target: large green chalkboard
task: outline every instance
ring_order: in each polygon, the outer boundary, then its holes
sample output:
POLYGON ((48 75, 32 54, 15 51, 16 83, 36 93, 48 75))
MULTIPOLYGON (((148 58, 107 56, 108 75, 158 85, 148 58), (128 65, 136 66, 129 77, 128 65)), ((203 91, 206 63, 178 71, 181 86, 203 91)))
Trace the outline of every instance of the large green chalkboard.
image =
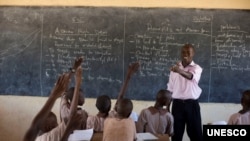
POLYGON ((3 95, 14 95, 47 96, 51 89, 59 74, 68 70, 77 56, 84 56, 83 71, 83 83, 82 87, 86 97, 96 97, 101 94, 107 94, 114 98, 116 98, 122 84, 129 63, 139 60, 142 64, 140 69, 132 78, 126 96, 135 100, 154 100, 156 92, 162 88, 166 88, 166 84, 168 80, 169 68, 179 60, 180 49, 184 43, 192 43, 196 48, 195 62, 201 65, 204 70, 201 78, 200 85, 203 90, 200 100, 203 102, 238 103, 240 99, 242 90, 250 88, 248 81, 250 77, 250 11, 246 10, 194 9, 160 8, 135 8, 113 7, 0 7, 0 93, 3 95))

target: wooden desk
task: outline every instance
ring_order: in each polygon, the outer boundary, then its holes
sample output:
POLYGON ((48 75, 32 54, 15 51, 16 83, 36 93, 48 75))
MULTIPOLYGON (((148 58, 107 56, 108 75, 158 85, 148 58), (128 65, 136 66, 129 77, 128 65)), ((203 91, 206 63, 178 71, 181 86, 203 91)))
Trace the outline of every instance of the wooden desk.
POLYGON ((102 141, 102 139, 103 133, 94 133, 92 137, 91 141, 102 141))
POLYGON ((165 134, 159 134, 154 136, 157 136, 159 138, 158 141, 170 141, 169 135, 165 134))
MULTIPOLYGON (((102 138, 103 134, 101 133, 94 133, 92 138, 91 141, 102 141, 102 138)), ((160 134, 158 135, 154 135, 157 136, 159 138, 158 141, 169 141, 170 140, 168 135, 166 134, 160 134)))

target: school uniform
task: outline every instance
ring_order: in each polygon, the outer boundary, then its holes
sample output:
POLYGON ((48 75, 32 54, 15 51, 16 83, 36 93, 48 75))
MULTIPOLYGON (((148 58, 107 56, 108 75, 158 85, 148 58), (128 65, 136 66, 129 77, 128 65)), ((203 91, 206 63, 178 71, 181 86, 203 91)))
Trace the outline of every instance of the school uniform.
MULTIPOLYGON (((135 122, 139 121, 138 120, 138 114, 136 112, 132 111, 129 117, 130 118, 135 122)), ((117 113, 115 110, 111 110, 109 113, 109 117, 116 117, 117 113)))
POLYGON ((250 125, 250 111, 247 112, 243 114, 239 113, 235 113, 230 116, 228 123, 228 125, 250 125))
POLYGON ((104 122, 103 139, 102 141, 134 141, 136 138, 136 129, 135 122, 130 118, 125 118, 121 119, 117 118, 112 118, 108 117, 110 118, 106 118, 104 122))
POLYGON ((36 137, 35 141, 60 141, 60 140, 62 137, 66 129, 66 124, 63 122, 62 121, 59 125, 50 131, 45 133, 41 135, 36 137))
POLYGON ((153 134, 167 134, 171 136, 174 132, 173 128, 174 120, 172 114, 167 111, 166 109, 158 110, 152 106, 149 106, 151 107, 142 110, 139 116, 138 120, 136 124, 137 131, 138 133, 145 132, 149 132, 153 134))
POLYGON ((89 117, 88 115, 87 122, 86 128, 88 129, 92 129, 92 127, 94 131, 97 132, 103 132, 104 122, 105 118, 97 116, 98 115, 93 116, 95 115, 90 115, 89 117))
MULTIPOLYGON (((66 99, 65 96, 66 95, 62 96, 60 104, 60 118, 62 122, 64 118, 65 120, 65 118, 68 119, 70 114, 70 105, 66 99)), ((82 115, 82 123, 80 128, 82 129, 86 129, 86 124, 88 116, 88 113, 83 109, 79 109, 78 107, 77 112, 82 115)))

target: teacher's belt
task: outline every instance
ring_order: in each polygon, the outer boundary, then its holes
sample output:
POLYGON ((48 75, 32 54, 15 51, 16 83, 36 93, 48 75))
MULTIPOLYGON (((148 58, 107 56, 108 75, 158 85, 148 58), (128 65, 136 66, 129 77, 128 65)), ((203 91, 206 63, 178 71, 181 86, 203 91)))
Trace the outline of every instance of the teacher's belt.
POLYGON ((197 102, 197 99, 173 99, 173 101, 183 103, 190 103, 197 102))

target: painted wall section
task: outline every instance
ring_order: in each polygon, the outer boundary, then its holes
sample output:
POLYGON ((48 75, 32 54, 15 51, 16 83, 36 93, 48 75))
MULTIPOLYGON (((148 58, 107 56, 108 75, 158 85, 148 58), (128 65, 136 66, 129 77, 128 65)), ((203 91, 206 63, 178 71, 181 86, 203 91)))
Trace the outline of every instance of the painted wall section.
POLYGON ((170 7, 191 8, 211 8, 232 9, 250 9, 250 1, 248 0, 188 0, 190 1, 182 0, 125 0, 73 0, 45 0, 41 1, 33 0, 10 0, 12 1, 6 0, 0 0, 0 5, 11 5, 28 6, 26 5, 33 6, 114 6, 135 7, 170 7))

